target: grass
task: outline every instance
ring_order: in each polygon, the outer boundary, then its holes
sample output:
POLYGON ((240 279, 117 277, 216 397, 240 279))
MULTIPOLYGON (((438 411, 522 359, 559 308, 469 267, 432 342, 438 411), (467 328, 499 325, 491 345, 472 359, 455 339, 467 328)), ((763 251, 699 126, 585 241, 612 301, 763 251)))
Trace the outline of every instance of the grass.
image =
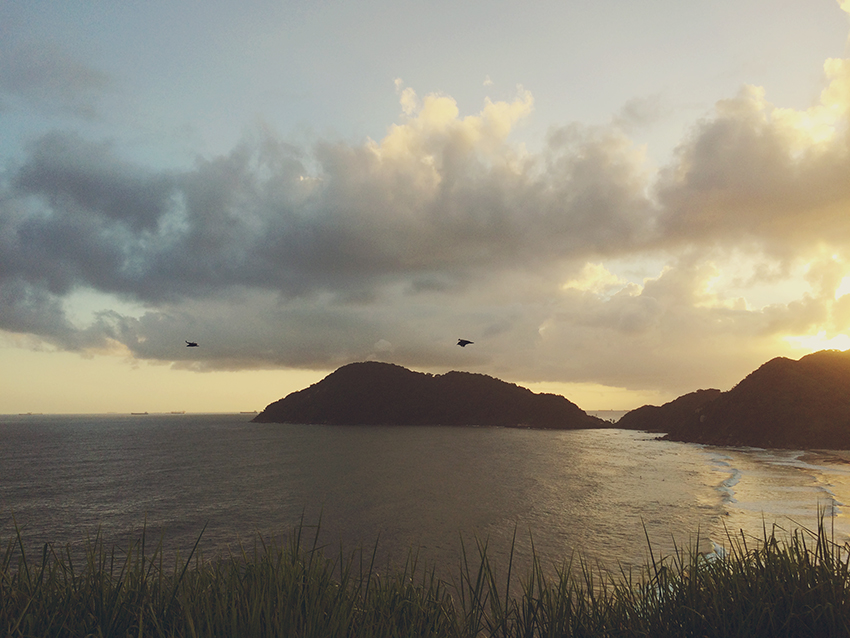
POLYGON ((850 546, 835 544, 821 520, 816 530, 800 528, 786 534, 767 529, 757 542, 742 535, 729 535, 725 554, 707 557, 692 549, 677 549, 668 557, 652 557, 643 570, 610 572, 577 556, 557 566, 542 565, 536 554, 525 573, 517 575, 511 558, 501 573, 489 560, 486 541, 468 548, 462 544, 462 558, 456 577, 447 581, 437 577, 433 569, 419 564, 414 554, 400 567, 380 575, 375 564, 375 552, 334 553, 317 545, 318 527, 301 525, 280 543, 257 538, 252 548, 207 561, 194 546, 185 558, 166 559, 161 542, 150 548, 144 533, 126 552, 108 547, 100 535, 88 543, 82 559, 69 550, 45 544, 38 555, 28 556, 20 531, 9 540, 0 558, 0 635, 11 637, 52 636, 143 637, 447 637, 602 637, 850 636, 850 546))

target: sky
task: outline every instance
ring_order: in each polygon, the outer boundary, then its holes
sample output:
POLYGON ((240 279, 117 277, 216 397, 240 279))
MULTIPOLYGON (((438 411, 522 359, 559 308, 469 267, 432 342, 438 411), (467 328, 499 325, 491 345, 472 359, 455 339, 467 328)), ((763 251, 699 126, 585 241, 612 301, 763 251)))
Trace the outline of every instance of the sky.
POLYGON ((691 4, 672 0, 469 0, 319 0, 152 0, 141 3, 11 0, 0 4, 0 412, 255 411, 348 363, 376 359, 435 374, 457 369, 486 374, 534 389, 562 394, 588 411, 663 403, 700 387, 726 390, 776 355, 796 358, 823 348, 850 349, 850 0, 722 0, 691 4), (458 337, 475 343, 458 349, 458 337))

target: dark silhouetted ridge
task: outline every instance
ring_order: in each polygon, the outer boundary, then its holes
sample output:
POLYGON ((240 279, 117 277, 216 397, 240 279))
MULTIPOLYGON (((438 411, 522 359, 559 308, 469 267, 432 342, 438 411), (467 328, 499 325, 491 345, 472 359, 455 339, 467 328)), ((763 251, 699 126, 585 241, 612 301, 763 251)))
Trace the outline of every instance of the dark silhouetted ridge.
POLYGON ((717 389, 701 389, 678 398, 661 406, 646 405, 631 411, 626 414, 617 421, 616 427, 625 429, 640 430, 658 433, 669 433, 682 426, 685 421, 700 410, 706 404, 716 399, 721 395, 721 391, 717 389))
POLYGON ((352 425, 465 425, 569 429, 611 427, 605 421, 589 415, 564 397, 551 394, 537 394, 525 388, 484 375, 462 372, 449 372, 440 376, 412 371, 398 365, 375 362, 361 362, 343 366, 319 382, 269 405, 253 421, 258 422, 352 425))
POLYGON ((793 360, 782 357, 770 360, 746 377, 730 391, 702 390, 681 397, 660 407, 644 406, 626 414, 617 423, 617 427, 667 433, 664 439, 727 446, 745 446, 802 449, 850 449, 850 351, 824 350, 793 360))
POLYGON ((701 412, 692 415, 680 426, 669 433, 666 439, 723 445, 808 449, 818 448, 850 449, 850 352, 826 350, 808 355, 797 361, 785 358, 776 358, 764 364, 729 391, 703 406, 701 412))

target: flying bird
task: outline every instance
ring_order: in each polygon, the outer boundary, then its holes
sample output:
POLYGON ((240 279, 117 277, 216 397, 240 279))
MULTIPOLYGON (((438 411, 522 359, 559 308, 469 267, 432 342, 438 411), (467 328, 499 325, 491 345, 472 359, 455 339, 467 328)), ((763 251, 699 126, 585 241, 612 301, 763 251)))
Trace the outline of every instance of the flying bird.
POLYGON ((459 339, 457 343, 457 345, 461 347, 465 347, 467 345, 475 343, 472 341, 463 339, 459 339))
POLYGON ((199 347, 198 343, 194 342, 186 341, 187 346, 185 347, 199 347))

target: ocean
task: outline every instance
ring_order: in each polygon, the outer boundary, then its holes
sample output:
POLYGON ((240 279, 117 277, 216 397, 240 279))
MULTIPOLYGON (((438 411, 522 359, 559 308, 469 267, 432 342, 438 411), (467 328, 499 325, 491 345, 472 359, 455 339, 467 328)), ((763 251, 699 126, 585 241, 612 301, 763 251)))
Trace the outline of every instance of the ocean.
POLYGON ((560 431, 491 428, 330 426, 254 424, 243 414, 155 414, 74 416, 0 415, 0 540, 7 542, 19 528, 27 545, 37 547, 46 542, 78 548, 98 534, 109 544, 123 546, 139 537, 143 528, 169 551, 189 552, 199 536, 205 557, 253 545, 259 537, 282 539, 301 523, 331 552, 377 548, 380 563, 400 563, 413 551, 445 577, 456 573, 463 547, 474 554, 477 542, 486 543, 492 562, 506 565, 513 544, 515 564, 530 561, 531 547, 550 566, 576 555, 609 567, 643 565, 648 557, 647 537, 656 556, 690 545, 711 552, 714 543, 728 547, 728 534, 762 537, 764 528, 815 527, 821 514, 838 542, 850 541, 850 453, 724 448, 655 440, 657 435, 617 429, 560 431))

